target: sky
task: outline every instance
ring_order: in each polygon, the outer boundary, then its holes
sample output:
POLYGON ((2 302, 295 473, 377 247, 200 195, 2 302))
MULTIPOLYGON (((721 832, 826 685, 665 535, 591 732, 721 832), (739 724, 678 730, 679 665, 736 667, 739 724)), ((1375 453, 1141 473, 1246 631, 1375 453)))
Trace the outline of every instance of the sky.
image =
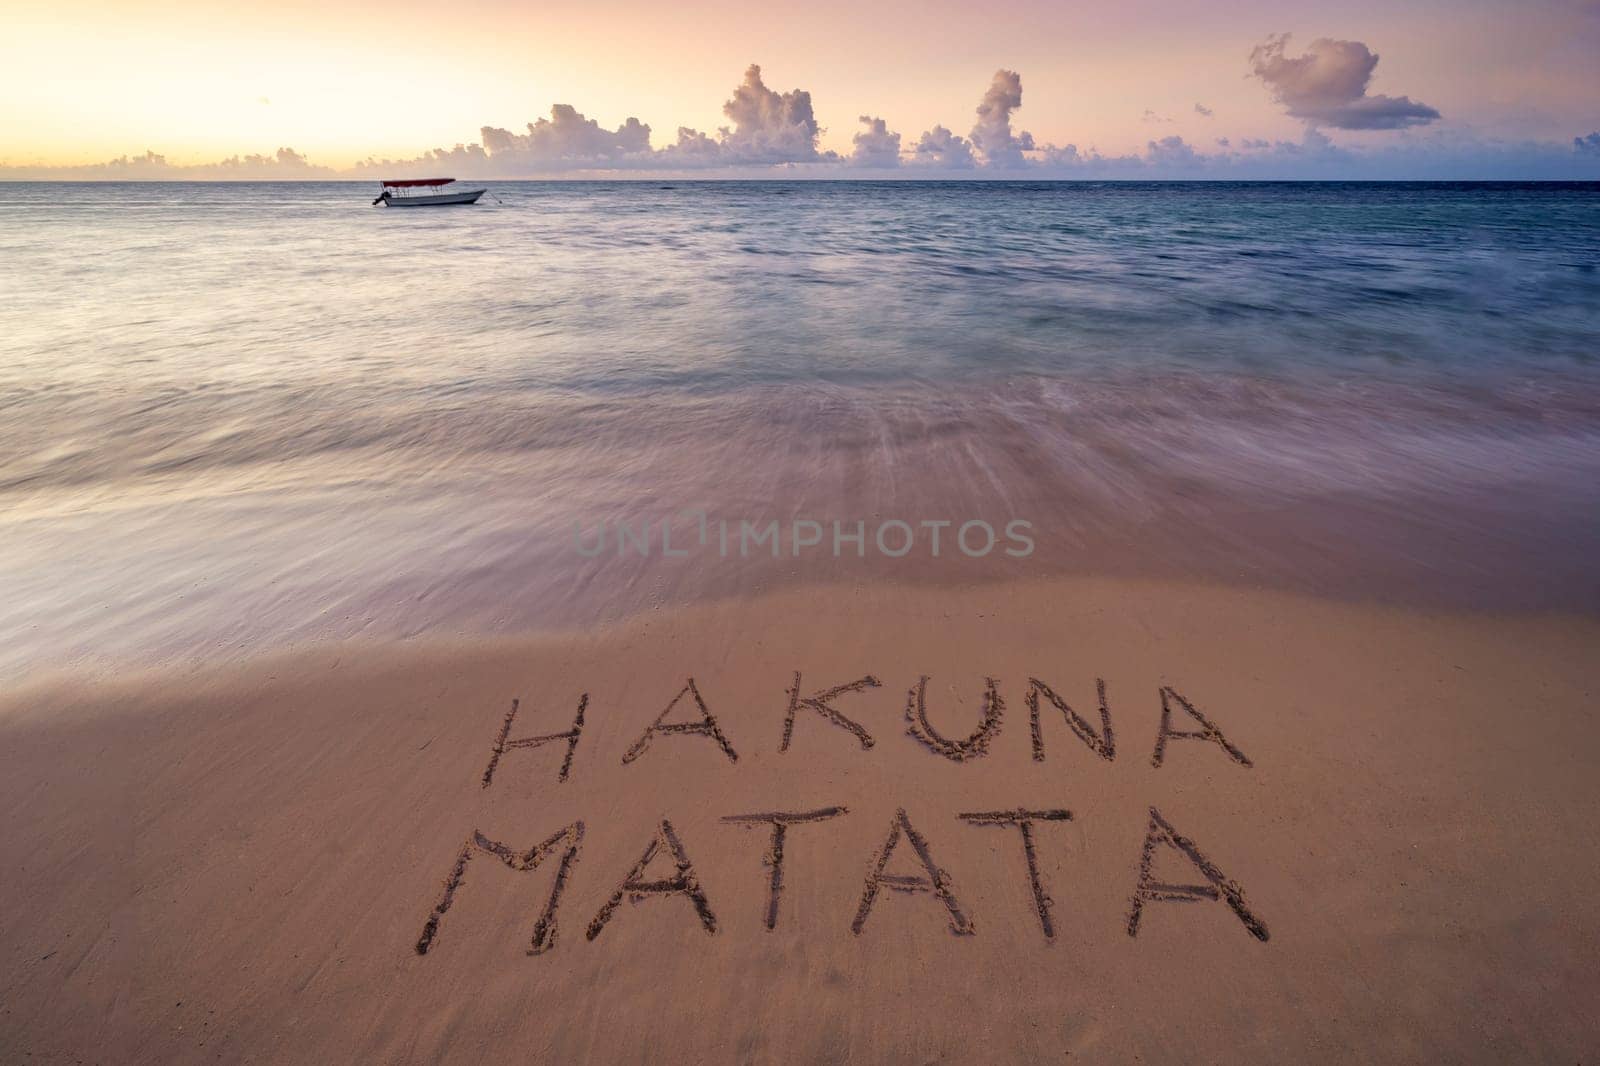
POLYGON ((8 6, 0 48, 0 177, 325 176, 457 172, 457 176, 878 171, 900 173, 1147 175, 1187 172, 1220 176, 1600 177, 1600 88, 1600 0, 1429 0, 1401 5, 1364 0, 1180 0, 810 3, 772 6, 729 0, 589 0, 583 4, 491 3, 484 0, 148 0, 62 0, 47 4, 0 0, 8 6))

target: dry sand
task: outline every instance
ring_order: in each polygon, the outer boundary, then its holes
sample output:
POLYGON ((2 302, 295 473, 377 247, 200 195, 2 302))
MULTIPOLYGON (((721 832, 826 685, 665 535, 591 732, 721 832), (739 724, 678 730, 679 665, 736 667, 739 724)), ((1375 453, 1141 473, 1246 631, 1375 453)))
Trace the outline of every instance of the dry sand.
MULTIPOLYGON (((948 590, 861 586, 796 591, 654 615, 599 633, 493 643, 323 647, 234 670, 41 683, 9 695, 1 712, 0 1060, 114 1062, 844 1061, 1193 1060, 1585 1061, 1600 1047, 1595 690, 1600 668, 1600 623, 1567 616, 1453 616, 1208 586, 1081 580, 948 590), (990 677, 1004 705, 986 750, 953 761, 907 733, 906 704, 925 674, 927 722, 948 739, 977 730, 990 677), (1107 757, 1077 735, 1047 697, 1039 701, 1043 761, 1033 758, 1028 679, 1045 682, 1101 737, 1096 679, 1103 679, 1114 740, 1107 757), (775 928, 768 930, 771 827, 724 820, 727 815, 846 808, 847 813, 787 829, 775 928), (1153 808, 1211 869, 1157 838, 1148 881, 1204 887, 1185 903, 1158 889, 1128 933, 1153 808), (872 745, 804 703, 780 752, 794 672, 806 695, 870 675, 881 682, 830 701, 872 737, 872 745), (1045 937, 1020 830, 958 817, 1021 808, 1072 813, 1031 826, 1036 868, 1055 936, 1045 937), (691 676, 720 731, 665 731, 636 744, 691 676), (564 741, 506 748, 485 788, 485 770, 514 697, 510 739, 566 732, 586 692, 585 721, 563 784, 564 741), (555 909, 553 946, 530 955, 535 932, 578 820, 584 828, 555 909), (901 834, 858 934, 864 890, 902 808, 917 839, 901 834), (1201 732, 1180 696, 1226 738, 1172 738, 1154 767, 1165 686, 1173 731, 1201 732), (611 900, 654 840, 655 857, 635 883, 698 890, 611 900), (425 955, 416 947, 462 853, 470 859, 425 955), (939 869, 946 898, 917 888, 919 840, 939 869), (530 872, 466 843, 478 831, 516 863, 549 840, 530 872), (676 871, 663 819, 692 867, 676 871)), ((700 721, 690 693, 666 721, 700 721)))

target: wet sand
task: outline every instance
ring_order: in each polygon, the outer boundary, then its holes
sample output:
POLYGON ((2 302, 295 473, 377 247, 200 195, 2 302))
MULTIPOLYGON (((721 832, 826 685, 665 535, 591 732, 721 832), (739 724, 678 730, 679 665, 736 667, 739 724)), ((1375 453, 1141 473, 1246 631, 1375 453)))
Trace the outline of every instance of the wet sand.
POLYGON ((22 1062, 651 1061, 912 1062, 1040 1059, 1578 1061, 1600 1041, 1594 782, 1600 623, 1571 615, 1456 615, 1200 584, 1057 579, 946 590, 878 584, 805 589, 654 614, 580 634, 487 641, 329 646, 223 670, 47 680, 8 692, 0 712, 0 852, 7 898, 0 915, 0 1059, 22 1062), (728 817, 831 810, 787 826, 774 906, 771 822, 728 817), (569 742, 514 743, 571 731, 580 702, 585 714, 563 783, 569 742), (1033 811, 1030 860, 1021 829, 995 815, 1033 811), (822 706, 806 697, 870 677, 822 706), (678 695, 663 721, 697 728, 646 732, 678 695), (795 671, 801 688, 783 751, 795 671), (1033 678, 1078 715, 1075 725, 1033 678))
POLYGON ((69 661, 84 669, 128 659, 221 665, 288 644, 585 629, 656 609, 820 583, 901 582, 936 585, 1063 576, 1215 581, 1327 597, 1460 609, 1600 611, 1600 390, 1574 376, 1486 392, 1463 383, 1423 388, 1343 378, 1128 372, 1111 380, 1028 378, 947 384, 765 386, 706 395, 593 398, 534 392, 443 399, 404 389, 380 402, 306 385, 230 401, 204 392, 154 404, 138 391, 29 401, 49 410, 0 430, 0 685, 69 661), (969 520, 987 523, 998 543, 965 556, 955 538, 969 520), (1009 556, 1011 522, 1025 521, 1035 551, 1009 556), (773 523, 782 531, 766 544, 740 539, 773 523), (927 526, 946 521, 942 547, 927 526))

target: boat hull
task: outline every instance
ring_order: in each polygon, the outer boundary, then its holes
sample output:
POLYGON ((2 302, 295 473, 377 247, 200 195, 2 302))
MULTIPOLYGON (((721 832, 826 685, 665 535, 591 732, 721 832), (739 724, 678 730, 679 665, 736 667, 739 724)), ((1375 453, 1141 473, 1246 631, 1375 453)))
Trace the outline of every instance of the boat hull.
POLYGON ((384 203, 390 207, 415 207, 440 206, 475 203, 487 190, 482 188, 457 192, 389 197, 384 203))

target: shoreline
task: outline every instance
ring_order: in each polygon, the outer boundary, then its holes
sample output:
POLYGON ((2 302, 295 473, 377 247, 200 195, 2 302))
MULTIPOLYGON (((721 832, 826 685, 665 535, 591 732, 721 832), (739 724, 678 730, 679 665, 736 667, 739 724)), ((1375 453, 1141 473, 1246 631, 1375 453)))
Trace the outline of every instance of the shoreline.
POLYGON ((1114 589, 1146 597, 1164 593, 1275 601, 1412 620, 1420 625, 1449 621, 1472 625, 1600 626, 1600 606, 1485 604, 1438 597, 1365 587, 1345 593, 1326 588, 1308 589, 1242 575, 1118 571, 1009 573, 985 577, 974 572, 935 576, 910 571, 898 581, 879 573, 840 580, 757 583, 754 591, 731 591, 680 601, 662 599, 590 619, 476 632, 464 627, 397 636, 383 633, 338 637, 309 636, 285 642, 241 643, 219 659, 214 648, 157 655, 79 656, 69 661, 44 661, 28 671, 0 677, 0 729, 34 700, 56 701, 63 692, 92 701, 110 700, 184 681, 217 690, 333 663, 392 663, 396 658, 414 656, 432 662, 480 662, 562 646, 634 640, 664 617, 724 617, 746 611, 762 612, 774 601, 841 595, 861 597, 866 589, 879 588, 888 603, 902 597, 929 599, 953 595, 980 601, 989 596, 1003 600, 1026 586, 1114 589))
POLYGON ((23 687, 0 699, 0 791, 11 814, 0 835, 13 903, 1 920, 0 1052, 142 1061, 474 1059, 485 1052, 626 1062, 658 1055, 788 1062, 855 1054, 882 1061, 1096 1052, 1113 1057, 1578 1057, 1600 1032, 1590 954, 1600 928, 1582 836, 1600 810, 1588 773, 1600 746, 1589 724, 1600 622, 1570 615, 1481 615, 1350 604, 1217 585, 1107 579, 1045 579, 959 588, 866 585, 799 588, 648 614, 601 630, 482 640, 334 645, 225 667, 23 687), (771 891, 772 823, 756 816, 834 811, 786 830, 781 891, 771 891), (1183 904, 1152 893, 1131 922, 1140 886, 1215 887, 1183 904), (683 884, 664 894, 677 848, 689 859, 700 904, 683 884), (538 952, 536 921, 554 893, 554 939, 538 952), (963 815, 1039 814, 1026 844, 1016 824, 963 815), (555 873, 577 821, 582 842, 558 886, 555 873), (561 739, 581 701, 585 715, 575 747, 561 739), (463 855, 470 857, 444 912, 436 910, 463 855), (430 914, 439 918, 426 955, 416 952, 430 914), (874 868, 889 877, 867 903, 874 868))

